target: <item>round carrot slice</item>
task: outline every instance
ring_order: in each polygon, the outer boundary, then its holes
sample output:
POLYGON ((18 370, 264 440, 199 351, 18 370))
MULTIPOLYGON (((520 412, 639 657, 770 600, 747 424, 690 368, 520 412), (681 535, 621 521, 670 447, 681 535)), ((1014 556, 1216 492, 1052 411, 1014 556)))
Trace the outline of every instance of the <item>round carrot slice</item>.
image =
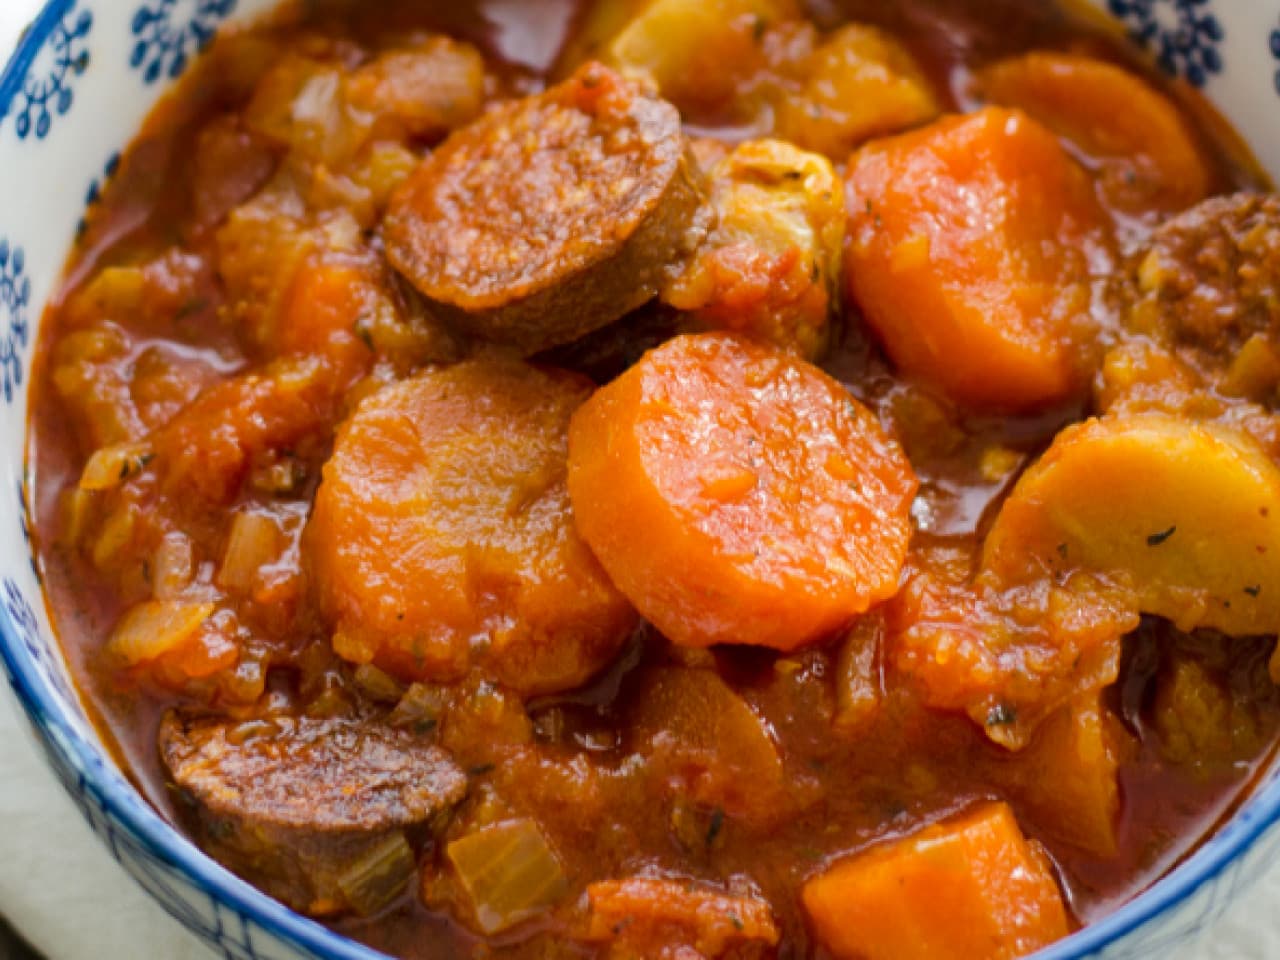
POLYGON ((570 429, 569 488, 578 528, 619 588, 647 618, 676 643, 691 646, 741 642, 787 650, 821 638, 895 591, 912 529, 908 513, 918 483, 902 451, 841 385, 805 361, 727 333, 677 337, 651 352, 618 379, 598 392, 575 414, 570 429))
POLYGON ((376 665, 404 679, 450 680, 475 666, 521 693, 543 693, 577 686, 613 658, 635 621, 633 610, 612 585, 574 529, 565 482, 567 431, 571 414, 589 394, 592 385, 573 375, 545 372, 517 362, 475 361, 430 371, 368 397, 339 432, 333 455, 326 465, 305 542, 322 608, 334 625, 334 648, 347 660, 376 665))

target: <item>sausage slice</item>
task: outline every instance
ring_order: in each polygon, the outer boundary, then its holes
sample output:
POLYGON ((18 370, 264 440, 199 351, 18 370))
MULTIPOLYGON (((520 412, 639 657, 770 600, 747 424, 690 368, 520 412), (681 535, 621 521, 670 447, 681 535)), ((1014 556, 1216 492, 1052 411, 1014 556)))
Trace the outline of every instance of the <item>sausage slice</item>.
POLYGON ((368 717, 322 718, 281 716, 242 724, 170 710, 163 718, 159 733, 159 752, 180 796, 193 815, 201 847, 222 864, 296 910, 319 916, 383 904, 368 902, 367 867, 377 871, 381 857, 394 865, 398 848, 408 877, 413 861, 401 831, 428 821, 457 804, 466 792, 466 775, 438 748, 409 733, 368 717))
POLYGON ((676 108, 598 63, 588 63, 561 84, 541 94, 507 104, 457 132, 427 158, 394 197, 383 228, 388 257, 447 320, 480 339, 512 345, 527 354, 569 341, 608 324, 656 295, 669 270, 685 258, 706 230, 701 211, 702 191, 676 108))

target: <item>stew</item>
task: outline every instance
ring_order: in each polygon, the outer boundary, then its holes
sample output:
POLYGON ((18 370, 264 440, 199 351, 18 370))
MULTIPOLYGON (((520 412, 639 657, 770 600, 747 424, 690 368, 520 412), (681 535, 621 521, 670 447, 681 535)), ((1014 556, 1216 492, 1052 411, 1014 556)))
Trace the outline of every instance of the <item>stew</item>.
POLYGON ((91 209, 43 328, 32 403, 30 504, 48 604, 83 691, 120 762, 152 803, 216 859, 290 907, 396 957, 811 957, 838 960, 1023 957, 1105 914, 1168 872, 1228 816, 1271 762, 1280 728, 1280 241, 1280 201, 1229 127, 1189 90, 1159 78, 1088 14, 1045 2, 696 0, 435 4, 317 0, 220 36, 149 118, 91 209))

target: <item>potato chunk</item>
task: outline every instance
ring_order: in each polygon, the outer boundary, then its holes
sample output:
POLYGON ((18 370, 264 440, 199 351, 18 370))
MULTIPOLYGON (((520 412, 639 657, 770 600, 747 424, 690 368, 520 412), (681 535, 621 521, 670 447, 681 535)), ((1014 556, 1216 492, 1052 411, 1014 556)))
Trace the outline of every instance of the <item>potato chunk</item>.
POLYGON ((1067 935, 1066 910, 1045 855, 1024 838, 1008 806, 993 802, 955 820, 930 826, 900 841, 878 847, 840 863, 806 883, 801 896, 818 938, 837 960, 1017 960, 1067 935))
POLYGON ((764 64, 758 37, 769 24, 796 17, 799 11, 796 0, 651 0, 607 44, 607 59, 617 66, 649 71, 664 96, 683 107, 714 106, 731 97, 738 84, 764 64))
POLYGON ((1131 756, 1136 745, 1120 720, 1105 706, 1101 690, 1083 694, 1042 722, 1029 746, 1015 754, 1002 755, 993 762, 993 775, 1011 784, 1015 794, 1048 833, 1097 857, 1110 858, 1117 855, 1119 819, 1121 801, 1118 774, 1121 763, 1131 756))
POLYGON ((778 134, 803 147, 823 154, 843 163, 853 149, 872 138, 900 132, 933 119, 939 112, 939 104, 923 72, 909 52, 890 35, 867 25, 850 24, 834 32, 799 65, 805 81, 802 90, 782 100, 778 114, 778 134))
POLYGON ((716 164, 711 173, 711 200, 718 222, 682 273, 661 292, 662 299, 678 309, 693 312, 697 321, 708 328, 737 330, 812 359, 825 347, 831 310, 837 296, 845 213, 839 182, 828 160, 775 139, 745 142, 716 164))
POLYGON ((609 661, 631 628, 634 615, 574 530, 565 483, 568 418, 591 390, 586 381, 513 362, 476 361, 427 372, 372 395, 339 431, 333 456, 327 464, 305 541, 322 607, 335 626, 334 647, 345 659, 374 664, 405 680, 452 680, 474 664, 513 689, 530 694, 573 688, 609 661))
POLYGON ((1090 569, 1128 580, 1142 611, 1168 618, 1184 630, 1209 626, 1234 635, 1272 634, 1280 627, 1280 471, 1246 435, 1212 423, 1192 424, 1159 413, 1090 421, 1062 431, 1040 461, 1021 478, 996 520, 984 547, 984 565, 1005 579, 1022 581, 1076 569, 1090 569))

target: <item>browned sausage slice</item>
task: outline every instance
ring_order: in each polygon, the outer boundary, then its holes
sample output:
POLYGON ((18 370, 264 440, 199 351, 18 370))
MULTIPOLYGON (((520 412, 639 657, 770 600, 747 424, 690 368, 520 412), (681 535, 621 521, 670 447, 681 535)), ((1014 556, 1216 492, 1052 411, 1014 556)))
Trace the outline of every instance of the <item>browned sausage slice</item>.
POLYGON ((459 802, 466 791, 466 777, 442 750, 410 733, 369 718, 320 718, 281 716, 243 723, 170 711, 163 717, 159 733, 159 752, 182 798, 191 808, 202 848, 221 863, 294 909, 319 916, 354 909, 367 913, 384 905, 383 898, 397 894, 413 871, 413 858, 401 831, 426 822, 459 802))
POLYGON ((507 104, 457 132, 424 161, 392 200, 384 231, 388 256, 445 318, 482 339, 513 345, 527 353, 569 341, 606 325, 654 296, 670 268, 685 258, 702 233, 701 189, 675 107, 598 63, 588 63, 567 80, 541 94, 507 104))

